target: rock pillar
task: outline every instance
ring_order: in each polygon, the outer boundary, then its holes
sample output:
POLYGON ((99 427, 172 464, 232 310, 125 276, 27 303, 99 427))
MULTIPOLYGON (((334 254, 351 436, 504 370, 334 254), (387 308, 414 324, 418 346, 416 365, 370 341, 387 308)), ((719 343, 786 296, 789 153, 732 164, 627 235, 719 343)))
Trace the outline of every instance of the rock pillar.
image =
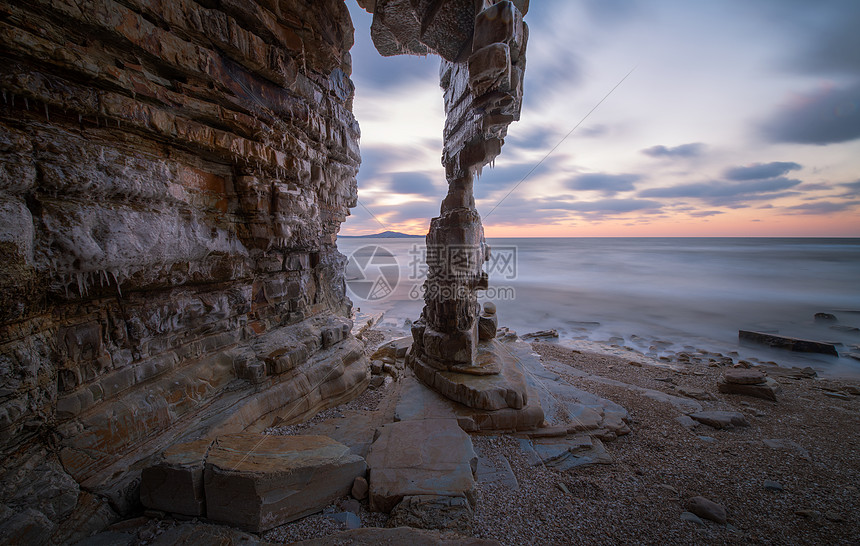
POLYGON ((448 194, 442 202, 440 216, 432 220, 427 239, 428 278, 425 284, 425 305, 422 315, 413 328, 414 346, 412 355, 431 367, 442 370, 469 366, 476 362, 478 335, 477 289, 486 288, 487 276, 481 268, 489 256, 489 249, 485 244, 481 219, 475 207, 473 186, 483 167, 494 160, 500 152, 509 123, 518 119, 520 115, 527 32, 522 13, 514 2, 503 1, 495 3, 485 2, 476 15, 471 43, 454 61, 442 60, 440 83, 443 88, 447 118, 444 133, 443 162, 449 187, 448 194))

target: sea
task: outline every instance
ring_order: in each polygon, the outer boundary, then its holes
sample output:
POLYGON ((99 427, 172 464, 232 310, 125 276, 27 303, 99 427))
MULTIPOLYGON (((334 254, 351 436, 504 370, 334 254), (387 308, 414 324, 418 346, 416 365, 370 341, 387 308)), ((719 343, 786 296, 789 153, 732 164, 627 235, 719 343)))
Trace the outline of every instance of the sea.
MULTIPOLYGON (((594 342, 659 358, 695 351, 717 353, 752 362, 774 362, 782 366, 813 367, 821 376, 860 378, 860 362, 848 354, 860 355, 860 238, 490 238, 491 260, 485 265, 491 288, 479 293, 479 302, 492 301, 498 308, 499 324, 523 334, 544 330, 557 330, 559 343, 572 345, 577 341, 594 342), (793 352, 739 341, 738 330, 749 330, 834 343, 840 356, 793 352), (837 321, 815 320, 816 313, 830 313, 837 321)), ((409 322, 418 318, 422 309, 426 251, 423 238, 340 238, 337 247, 348 258, 347 291, 356 309, 366 313, 384 313, 385 323, 408 328, 409 322)))

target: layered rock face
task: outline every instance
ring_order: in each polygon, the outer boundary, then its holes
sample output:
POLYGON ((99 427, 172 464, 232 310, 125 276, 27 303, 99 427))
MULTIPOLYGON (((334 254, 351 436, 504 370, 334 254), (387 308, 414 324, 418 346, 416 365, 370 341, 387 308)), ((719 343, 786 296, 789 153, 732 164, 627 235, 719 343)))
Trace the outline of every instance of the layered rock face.
POLYGON ((369 366, 359 343, 348 335, 350 303, 345 294, 344 260, 335 247, 336 232, 356 200, 359 130, 351 112, 350 56, 353 28, 343 0, 196 1, 192 0, 34 0, 27 2, 0 1, 0 252, 0 452, 3 456, 0 519, 0 535, 38 542, 69 540, 73 529, 87 530, 137 506, 139 473, 146 459, 174 442, 258 428, 276 422, 291 422, 346 399, 366 386, 369 366))

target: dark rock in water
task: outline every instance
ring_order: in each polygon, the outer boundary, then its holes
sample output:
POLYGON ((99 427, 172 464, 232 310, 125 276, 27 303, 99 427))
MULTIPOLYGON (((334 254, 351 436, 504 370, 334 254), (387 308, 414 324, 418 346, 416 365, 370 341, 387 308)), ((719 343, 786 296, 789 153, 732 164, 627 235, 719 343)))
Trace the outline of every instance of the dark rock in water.
POLYGON ((828 328, 837 331, 849 333, 860 333, 860 328, 851 326, 843 325, 833 325, 828 328))
POLYGON ((814 318, 815 322, 819 323, 824 322, 837 322, 838 320, 836 316, 830 313, 818 312, 820 313, 815 313, 814 318))
POLYGON ((739 339, 742 341, 749 341, 766 345, 771 347, 782 348, 797 352, 808 352, 826 354, 838 356, 838 352, 832 343, 821 342, 759 332, 739 330, 739 339))
POLYGON ((546 330, 529 333, 525 334, 521 336, 523 339, 534 338, 548 337, 555 338, 559 337, 558 332, 554 329, 546 330))

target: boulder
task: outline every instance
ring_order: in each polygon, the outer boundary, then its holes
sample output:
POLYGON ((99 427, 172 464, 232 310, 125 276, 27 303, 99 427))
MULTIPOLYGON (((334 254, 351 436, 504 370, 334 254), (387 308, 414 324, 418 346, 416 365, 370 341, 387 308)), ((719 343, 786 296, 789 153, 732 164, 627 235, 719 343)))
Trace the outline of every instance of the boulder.
POLYGON ((204 482, 207 517, 211 520, 227 523, 255 532, 261 532, 321 510, 332 501, 349 493, 357 476, 365 475, 366 467, 365 460, 351 453, 348 447, 324 436, 275 436, 251 434, 236 434, 218 437, 210 449, 205 463, 204 482))
POLYGON ((676 389, 679 395, 698 400, 713 400, 715 397, 708 392, 702 389, 691 387, 680 386, 676 389))
POLYGON ((371 509, 388 513, 407 496, 423 495, 461 497, 474 501, 475 473, 477 469, 477 457, 470 438, 459 426, 455 419, 429 419, 425 420, 395 422, 381 427, 377 438, 371 447, 367 457, 367 464, 370 470, 370 503, 371 509))
POLYGON ((777 394, 782 391, 780 385, 774 380, 769 378, 765 378, 765 382, 758 384, 747 384, 731 383, 724 381, 718 382, 718 388, 719 392, 727 394, 736 394, 750 396, 773 401, 777 401, 777 394))
POLYGON ((725 428, 730 428, 734 426, 750 426, 744 415, 738 412, 728 411, 700 411, 689 415, 692 419, 709 426, 720 429, 725 428))
POLYGON ((140 495, 142 504, 147 508, 189 516, 202 516, 206 514, 203 475, 206 455, 213 441, 205 439, 174 445, 163 452, 158 462, 142 471, 140 495))
POLYGON ((483 315, 479 317, 478 328, 479 336, 479 340, 484 341, 495 338, 498 327, 498 316, 494 315, 483 315))
POLYGON ((371 356, 371 360, 382 360, 387 358, 394 360, 404 358, 413 341, 412 336, 406 336, 388 342, 379 347, 371 356))
POLYGON ((697 516, 722 524, 726 524, 726 511, 723 506, 701 496, 697 496, 689 499, 687 505, 688 510, 697 516))
POLYGON ((765 375, 760 371, 752 369, 731 369, 724 371, 723 378, 726 383, 742 385, 752 385, 761 384, 766 381, 765 375))
POLYGON ((351 491, 351 496, 358 500, 363 500, 367 498, 369 486, 367 480, 363 476, 355 477, 351 491))

